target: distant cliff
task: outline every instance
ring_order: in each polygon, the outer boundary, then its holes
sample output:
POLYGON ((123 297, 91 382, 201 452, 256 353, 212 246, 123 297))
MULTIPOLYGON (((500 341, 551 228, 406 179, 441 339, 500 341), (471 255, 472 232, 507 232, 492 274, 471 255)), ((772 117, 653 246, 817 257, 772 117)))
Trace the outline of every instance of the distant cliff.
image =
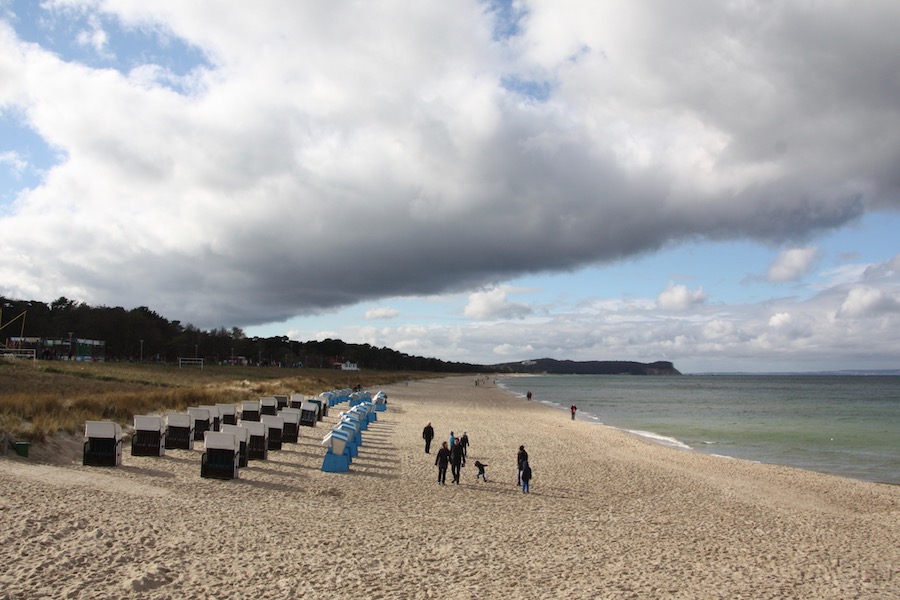
POLYGON ((575 361, 544 358, 540 359, 492 365, 492 368, 499 372, 547 374, 633 375, 681 375, 672 362, 666 361, 659 361, 652 363, 644 363, 625 361, 575 361))

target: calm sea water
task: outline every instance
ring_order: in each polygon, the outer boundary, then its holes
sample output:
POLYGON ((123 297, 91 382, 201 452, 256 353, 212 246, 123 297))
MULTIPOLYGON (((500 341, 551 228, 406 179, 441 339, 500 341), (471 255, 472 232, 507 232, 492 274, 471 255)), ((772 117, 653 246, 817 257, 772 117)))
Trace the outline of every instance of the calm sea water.
POLYGON ((499 385, 518 395, 534 394, 532 399, 567 410, 572 403, 577 404, 579 418, 623 429, 671 446, 761 462, 787 465, 869 481, 900 484, 900 377, 862 376, 692 376, 668 377, 606 376, 541 376, 498 379, 499 385))

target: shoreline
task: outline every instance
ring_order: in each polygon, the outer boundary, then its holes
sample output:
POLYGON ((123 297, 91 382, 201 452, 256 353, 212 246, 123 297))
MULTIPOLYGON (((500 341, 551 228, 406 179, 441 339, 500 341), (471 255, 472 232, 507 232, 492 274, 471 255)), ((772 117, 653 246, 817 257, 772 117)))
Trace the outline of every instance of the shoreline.
MULTIPOLYGON (((602 421, 595 415, 579 408, 574 420, 600 427, 604 427, 632 435, 658 445, 672 449, 697 452, 702 452, 677 439, 654 432, 629 429, 608 424, 602 421)), ((568 408, 557 402, 545 400, 527 399, 524 395, 512 390, 501 384, 496 384, 497 388, 502 390, 516 398, 528 402, 533 402, 564 413, 569 415, 568 408)), ((720 456, 724 458, 733 458, 737 460, 747 460, 723 455, 708 454, 712 456, 720 456)), ((520 376, 528 377, 535 375, 525 374, 520 376)))
MULTIPOLYGON (((590 404, 587 408, 580 406, 576 419, 628 433, 665 447, 717 457, 763 464, 784 466, 861 481, 887 485, 900 485, 900 480, 895 480, 897 472, 880 465, 864 467, 859 462, 865 454, 864 449, 853 452, 842 463, 830 459, 824 465, 815 460, 816 454, 798 455, 776 444, 767 445, 765 441, 754 440, 757 444, 730 444, 727 449, 718 450, 718 443, 698 440, 686 441, 675 427, 675 432, 661 433, 655 429, 643 429, 640 424, 641 418, 631 419, 631 425, 625 426, 606 422, 592 412, 590 404), (778 458, 771 455, 781 452, 778 458)), ((558 400, 535 399, 531 400, 568 414, 568 407, 558 400)), ((501 383, 499 386, 518 398, 526 400, 524 392, 501 383)), ((713 439, 720 439, 715 436, 726 436, 724 428, 713 434, 713 439)), ((556 377, 555 375, 525 375, 545 379, 556 377)), ((826 448, 824 456, 835 456, 830 448, 826 448)), ((594 376, 576 376, 589 378, 594 376)))
POLYGON ((121 468, 81 467, 79 454, 60 464, 35 464, 19 458, 0 459, 0 558, 7 569, 0 576, 0 591, 11 597, 133 598, 284 597, 331 598, 654 598, 743 597, 766 598, 895 598, 900 590, 900 489, 786 467, 717 458, 697 452, 676 452, 607 426, 594 427, 541 403, 526 401, 492 384, 475 386, 470 375, 387 385, 388 407, 369 428, 349 473, 321 473, 321 438, 336 419, 336 410, 314 429, 302 428, 300 442, 246 468, 237 482, 199 478, 199 451, 168 451, 166 457, 131 457, 126 449, 121 468), (434 453, 425 455, 420 432, 430 420, 440 442, 452 431, 467 431, 472 442, 460 485, 437 486, 434 453), (515 486, 515 453, 523 443, 530 454, 535 477, 530 495, 515 486), (475 481, 474 459, 487 463, 487 483, 475 481))

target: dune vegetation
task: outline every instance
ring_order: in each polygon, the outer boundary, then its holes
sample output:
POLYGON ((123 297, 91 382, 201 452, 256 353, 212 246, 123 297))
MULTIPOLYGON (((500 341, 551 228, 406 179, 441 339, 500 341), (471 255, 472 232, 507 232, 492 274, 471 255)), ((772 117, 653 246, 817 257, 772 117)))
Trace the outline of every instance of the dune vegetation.
POLYGON ((196 366, 180 368, 176 365, 105 362, 89 363, 3 359, 0 363, 0 431, 10 432, 16 439, 40 442, 59 432, 74 433, 82 431, 86 420, 113 420, 125 426, 130 425, 135 414, 149 414, 177 411, 200 404, 235 403, 268 395, 297 393, 313 396, 325 391, 359 385, 364 389, 400 381, 433 377, 434 373, 393 371, 352 371, 240 366, 196 366))

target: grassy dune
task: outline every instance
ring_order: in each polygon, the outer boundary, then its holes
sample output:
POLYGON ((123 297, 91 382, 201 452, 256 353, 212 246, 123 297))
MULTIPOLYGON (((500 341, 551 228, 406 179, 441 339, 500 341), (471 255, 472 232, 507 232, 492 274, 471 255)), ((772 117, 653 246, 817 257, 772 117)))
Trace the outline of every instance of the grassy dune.
POLYGON ((207 366, 203 368, 166 365, 123 363, 82 363, 52 362, 0 359, 0 431, 8 431, 17 439, 39 442, 58 432, 76 433, 82 431, 86 420, 110 419, 129 426, 134 415, 178 411, 201 404, 234 403, 276 394, 300 393, 312 396, 328 390, 360 385, 366 389, 399 381, 435 377, 433 373, 382 371, 364 371, 352 372, 324 369, 290 369, 270 367, 207 366))

